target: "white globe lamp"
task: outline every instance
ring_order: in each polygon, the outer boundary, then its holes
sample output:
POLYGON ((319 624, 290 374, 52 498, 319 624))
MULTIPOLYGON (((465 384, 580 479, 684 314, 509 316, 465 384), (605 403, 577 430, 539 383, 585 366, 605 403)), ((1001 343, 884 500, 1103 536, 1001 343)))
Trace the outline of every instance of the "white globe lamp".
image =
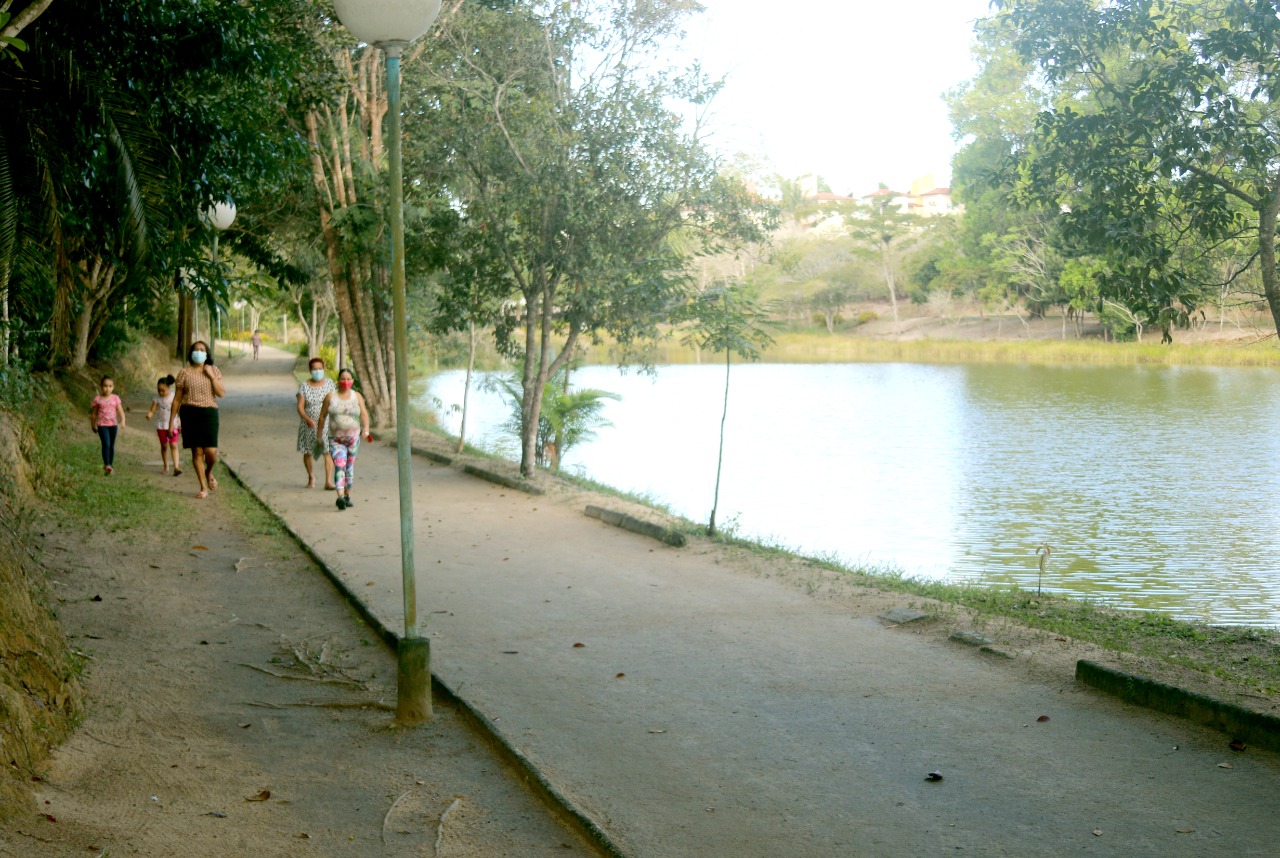
POLYGON ((234 202, 228 200, 213 203, 206 208, 203 214, 203 220, 220 232, 230 228, 234 221, 237 211, 234 202))
POLYGON ((335 0, 335 8, 338 18, 357 39, 368 44, 380 46, 397 44, 406 45, 421 36, 431 27, 439 13, 442 0, 335 0))

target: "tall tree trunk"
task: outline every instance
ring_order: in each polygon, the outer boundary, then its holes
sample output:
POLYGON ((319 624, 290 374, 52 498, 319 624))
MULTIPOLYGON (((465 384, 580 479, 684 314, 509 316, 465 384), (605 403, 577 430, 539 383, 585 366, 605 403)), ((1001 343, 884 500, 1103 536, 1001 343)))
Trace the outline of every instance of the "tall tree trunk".
POLYGON ((1259 260, 1264 291, 1276 330, 1280 335, 1280 284, 1277 277, 1275 244, 1276 240, 1277 219, 1280 214, 1280 189, 1272 189, 1259 212, 1259 260))
MULTIPOLYGON (((318 194, 319 212, 337 313, 347 337, 350 362, 361 382, 361 387, 374 425, 390 426, 395 424, 394 375, 386 291, 386 272, 373 249, 376 239, 351 245, 334 226, 334 214, 359 205, 353 157, 369 158, 374 169, 383 161, 380 131, 372 142, 357 129, 379 123, 387 110, 385 94, 375 86, 383 65, 371 47, 360 65, 360 75, 351 77, 352 87, 335 110, 309 111, 305 118, 311 149, 313 182, 318 194), (355 99, 362 121, 353 124, 349 118, 349 99, 355 99)), ((353 74, 348 54, 343 53, 353 74)))
POLYGON ((55 291, 51 325, 51 364, 57 368, 82 369, 87 365, 88 352, 106 320, 107 300, 114 288, 116 267, 95 256, 85 259, 73 260, 73 254, 83 246, 68 247, 63 234, 55 228, 55 291))
POLYGON ((725 432, 729 394, 730 375, 732 351, 726 348, 726 377, 719 438, 716 477, 713 495, 713 503, 709 517, 708 534, 714 536, 716 532, 716 520, 718 508, 718 498, 721 481, 725 432))
POLYGON ((457 453, 462 453, 465 448, 465 442, 469 402, 469 394, 471 386, 477 348, 477 331, 475 322, 472 318, 469 322, 469 343, 468 360, 465 377, 460 426, 457 448, 457 453))
POLYGON ((894 322, 894 332, 899 333, 899 314, 896 296, 896 284, 890 263, 888 245, 881 244, 881 253, 882 269, 889 294, 894 322))
POLYGON ((529 279, 536 287, 526 292, 525 349, 522 382, 521 421, 521 476, 527 477, 532 475, 539 453, 537 446, 538 426, 541 414, 542 398, 548 380, 566 364, 574 349, 581 332, 580 323, 572 322, 565 340, 558 353, 553 357, 554 335, 553 319, 554 297, 559 276, 542 269, 529 279))
POLYGON ((536 448, 537 426, 540 415, 541 399, 541 388, 536 384, 539 366, 536 349, 538 340, 537 332, 541 319, 540 306, 543 290, 539 287, 526 292, 525 345, 522 379, 521 426, 521 451, 520 474, 524 477, 531 476, 536 463, 536 448))
POLYGON ((0 367, 7 367, 10 362, 10 324, 9 293, 7 286, 0 290, 0 367))

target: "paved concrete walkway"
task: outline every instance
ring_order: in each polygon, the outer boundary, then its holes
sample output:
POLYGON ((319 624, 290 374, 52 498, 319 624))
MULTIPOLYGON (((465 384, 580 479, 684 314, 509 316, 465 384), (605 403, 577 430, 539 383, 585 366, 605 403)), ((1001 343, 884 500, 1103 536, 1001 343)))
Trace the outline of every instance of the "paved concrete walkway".
MULTIPOLYGON (((1231 753, 1224 736, 1118 703, 1078 687, 1067 674, 1052 683, 1031 679, 1016 664, 887 626, 849 600, 817 598, 757 573, 709 545, 674 549, 583 516, 581 504, 556 496, 532 497, 414 457, 418 591, 436 673, 475 707, 628 853, 638 856, 732 856, 1099 855, 1132 856, 1275 855, 1280 841, 1280 757, 1262 752, 1231 753), (925 781, 938 768, 945 780, 925 781)), ((295 437, 293 358, 264 347, 262 361, 239 360, 228 368, 221 443, 227 462, 392 629, 402 628, 395 451, 378 442, 360 450, 353 510, 336 511, 332 493, 306 489, 295 437)))

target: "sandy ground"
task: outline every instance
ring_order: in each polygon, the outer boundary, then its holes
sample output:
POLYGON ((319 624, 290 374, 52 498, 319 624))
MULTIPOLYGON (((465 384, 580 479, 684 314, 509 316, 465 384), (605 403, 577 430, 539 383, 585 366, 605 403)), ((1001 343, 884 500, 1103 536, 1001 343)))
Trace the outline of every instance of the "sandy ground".
POLYGON ((534 800, 456 711, 437 700, 435 721, 421 729, 394 729, 388 704, 394 704, 395 660, 292 541, 278 531, 254 532, 231 507, 239 487, 223 472, 219 497, 195 508, 193 478, 162 476, 135 402, 134 425, 124 436, 115 479, 146 482, 174 506, 174 533, 93 534, 50 521, 43 548, 63 622, 75 647, 87 654, 90 715, 55 757, 28 819, 0 835, 0 855, 9 856, 404 856, 518 856, 596 854, 534 800))

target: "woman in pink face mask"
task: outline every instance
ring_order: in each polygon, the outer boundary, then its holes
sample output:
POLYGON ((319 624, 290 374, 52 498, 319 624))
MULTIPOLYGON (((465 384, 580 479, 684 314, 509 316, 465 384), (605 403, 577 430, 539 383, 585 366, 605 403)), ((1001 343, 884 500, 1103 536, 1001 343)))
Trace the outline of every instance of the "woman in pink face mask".
POLYGON ((350 369, 343 369, 338 374, 337 391, 327 394, 320 410, 317 426, 323 434, 326 430, 326 419, 329 445, 334 467, 334 482, 337 493, 336 505, 338 510, 344 510, 354 505, 349 494, 354 478, 354 465, 361 438, 372 441, 369 426, 369 415, 362 395, 353 389, 354 377, 350 369))

